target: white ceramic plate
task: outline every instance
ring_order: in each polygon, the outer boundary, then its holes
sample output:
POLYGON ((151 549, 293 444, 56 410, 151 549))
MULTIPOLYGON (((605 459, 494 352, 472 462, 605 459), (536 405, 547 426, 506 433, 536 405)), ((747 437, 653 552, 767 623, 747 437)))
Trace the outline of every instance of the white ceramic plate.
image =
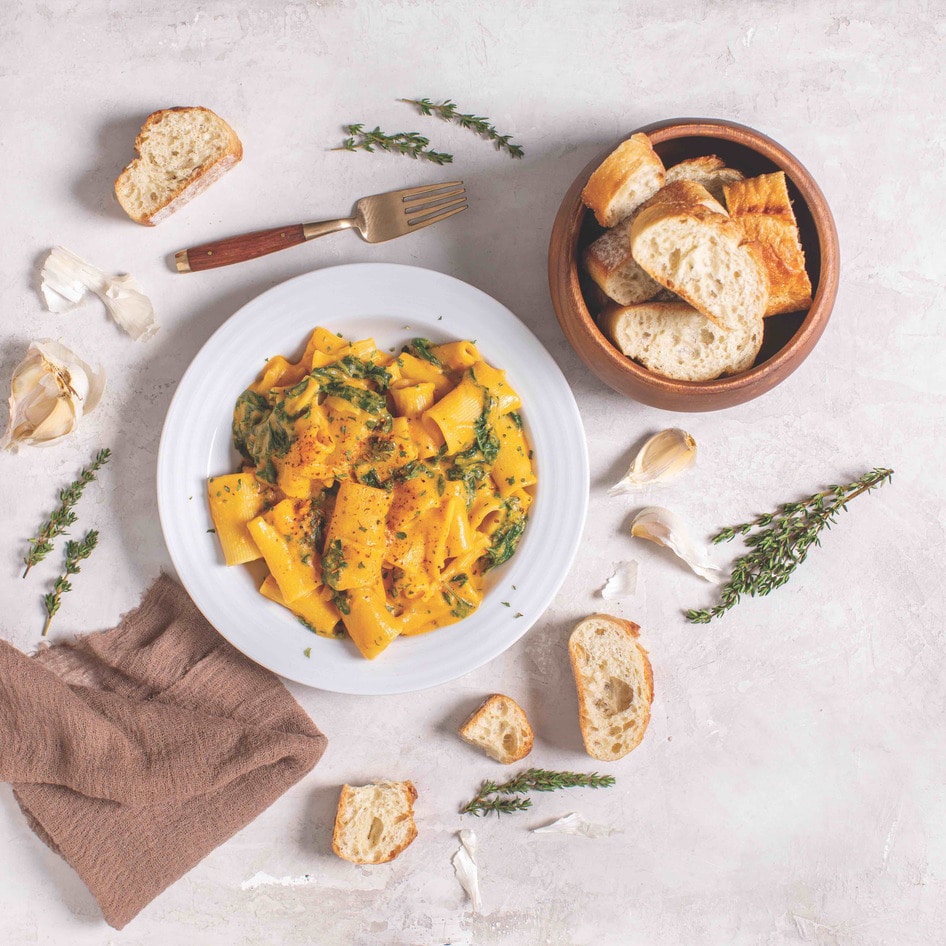
POLYGON ((157 483, 161 525, 176 571, 200 610, 227 640, 255 661, 285 677, 326 690, 356 694, 381 694, 413 691, 455 679, 494 658, 518 640, 544 612, 564 580, 580 540, 587 507, 589 476, 584 432, 574 398, 559 368, 534 335, 502 304, 466 283, 436 272, 403 265, 353 264, 314 271, 278 285, 245 305, 214 334, 195 357, 179 385, 167 415, 160 444, 157 483), (524 425, 532 443, 539 482, 526 530, 514 558, 493 572, 482 607, 460 623, 424 635, 397 640, 373 662, 363 659, 350 641, 326 639, 310 633, 290 612, 260 596, 250 566, 225 567, 206 505, 206 478, 239 469, 239 459, 230 442, 234 400, 255 378, 269 355, 299 355, 311 330, 320 324, 349 338, 373 337, 382 349, 405 344, 411 337, 425 336, 437 341, 474 338, 485 359, 501 368, 522 397, 524 425))

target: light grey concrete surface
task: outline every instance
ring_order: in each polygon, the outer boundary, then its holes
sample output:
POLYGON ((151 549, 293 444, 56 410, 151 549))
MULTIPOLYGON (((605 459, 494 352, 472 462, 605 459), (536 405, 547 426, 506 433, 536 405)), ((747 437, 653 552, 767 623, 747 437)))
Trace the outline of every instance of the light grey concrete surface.
POLYGON ((12 944, 620 944, 815 944, 881 946, 946 942, 946 690, 944 640, 944 196, 946 4, 778 2, 366 2, 50 0, 9 4, 0 24, 1 385, 33 337, 57 337, 108 367, 107 399, 69 444, 0 457, 0 634, 25 650, 36 646, 43 616, 39 601, 59 555, 22 582, 17 570, 25 539, 54 504, 56 491, 100 445, 111 445, 116 458, 81 505, 82 524, 101 528, 102 542, 58 614, 53 636, 112 626, 168 561, 158 524, 153 475, 161 424, 175 385, 198 348, 236 308, 266 288, 311 268, 366 259, 423 265, 463 278, 506 303, 539 335, 568 376, 585 420, 592 468, 591 509, 579 557, 554 604, 518 646, 463 680, 412 696, 366 699, 291 688, 331 740, 322 763, 279 802, 157 900, 120 934, 108 929, 79 878, 27 830, 7 785, 0 789, 0 941, 12 944), (761 401, 721 413, 676 417, 623 400, 592 378, 565 343, 548 302, 545 249, 559 198, 591 155, 639 124, 680 115, 718 116, 747 123, 780 140, 806 164, 826 193, 840 228, 843 277, 834 316, 816 352, 792 378, 761 401), (609 769, 619 780, 613 790, 541 796, 531 813, 478 823, 484 914, 474 917, 451 869, 461 802, 498 769, 451 733, 484 693, 503 690, 523 702, 538 731, 531 762, 553 768, 595 769, 582 750, 564 640, 577 618, 606 606, 598 594, 614 560, 640 561, 640 589, 616 611, 641 623, 657 681, 653 718, 642 746, 609 769), (895 484, 855 503, 787 587, 704 628, 685 624, 680 609, 710 603, 710 588, 657 548, 631 543, 627 526, 636 507, 655 500, 686 515, 700 534, 880 464, 896 468, 895 484), (345 233, 248 265, 185 278, 169 271, 165 255, 182 246, 250 228, 344 213, 358 195, 443 178, 444 171, 390 156, 329 152, 352 120, 429 131, 470 187, 471 211, 411 238, 374 248, 345 233), (142 120, 154 108, 197 103, 216 109, 243 137, 245 162, 196 201, 153 231, 128 222, 110 192, 142 120), (45 313, 36 293, 40 257, 58 243, 105 267, 135 273, 155 300, 162 329, 152 342, 137 345, 121 335, 96 303, 64 317, 45 313), (416 781, 419 840, 391 866, 356 869, 330 854, 330 833, 339 784, 382 776, 416 781), (699 466, 671 488, 639 498, 604 495, 648 433, 682 423, 700 442, 699 466), (514 163, 462 130, 414 117, 398 96, 446 96, 492 119, 526 146, 526 160, 514 163), (622 829, 605 840, 530 835, 529 829, 571 810, 622 829), (245 884, 259 874, 308 882, 245 884))

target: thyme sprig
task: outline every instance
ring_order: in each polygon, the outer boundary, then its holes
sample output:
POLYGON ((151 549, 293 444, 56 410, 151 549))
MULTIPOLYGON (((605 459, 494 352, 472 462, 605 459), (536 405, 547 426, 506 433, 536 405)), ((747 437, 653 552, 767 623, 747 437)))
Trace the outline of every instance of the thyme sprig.
POLYGON ((373 152, 377 149, 431 162, 438 165, 453 163, 453 155, 431 149, 429 139, 415 132, 401 132, 390 134, 383 132, 378 125, 372 130, 366 131, 363 122, 346 125, 347 136, 341 146, 331 150, 362 151, 373 152))
POLYGON ((26 577, 32 567, 45 558, 53 549, 55 539, 65 533, 67 529, 75 523, 77 518, 74 509, 87 485, 95 479, 97 473, 108 461, 112 453, 108 448, 99 451, 94 460, 89 466, 82 469, 78 478, 68 487, 61 489, 59 493, 60 505, 41 527, 37 535, 29 540, 30 549, 23 560, 26 566, 22 578, 26 577))
POLYGON ((531 768, 500 784, 486 779, 481 785, 477 795, 460 809, 460 813, 468 813, 479 817, 494 812, 498 814, 527 810, 531 807, 531 799, 508 796, 527 795, 530 791, 547 792, 574 787, 602 788, 615 785, 615 777, 608 775, 600 775, 596 772, 584 773, 553 771, 536 768, 531 768))
POLYGON ((457 104, 449 99, 436 103, 427 98, 418 100, 404 99, 400 100, 415 106, 422 115, 429 116, 435 115, 445 121, 456 123, 495 143, 496 150, 505 150, 511 158, 520 159, 525 155, 522 146, 511 141, 511 135, 501 135, 487 118, 469 113, 460 113, 457 104))
POLYGON ((47 636, 51 621, 60 608, 62 595, 73 589, 68 577, 80 573, 79 563, 91 555, 97 544, 99 533, 95 530, 89 530, 81 541, 69 540, 66 544, 66 556, 64 573, 57 578, 52 592, 44 595, 43 600, 47 613, 47 617, 42 632, 43 637, 47 636))
POLYGON ((730 541, 741 535, 749 550, 733 564, 728 581, 721 590, 719 603, 708 609, 686 611, 686 617, 691 623, 705 624, 718 617, 737 604, 743 596, 764 596, 787 582, 796 568, 805 560, 812 546, 820 545, 820 534, 830 527, 852 499, 863 493, 868 493, 890 481, 894 471, 887 468, 876 468, 847 486, 833 485, 803 501, 783 503, 776 512, 761 515, 750 521, 723 529, 711 539, 716 544, 730 541))

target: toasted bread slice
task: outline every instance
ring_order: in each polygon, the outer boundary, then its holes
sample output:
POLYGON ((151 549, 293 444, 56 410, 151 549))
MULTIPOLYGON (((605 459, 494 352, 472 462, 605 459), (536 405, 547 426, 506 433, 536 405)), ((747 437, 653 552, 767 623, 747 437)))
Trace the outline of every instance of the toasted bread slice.
POLYGON ((220 178, 242 158, 242 144, 233 129, 211 110, 201 107, 176 107, 158 111, 149 116, 136 139, 135 146, 139 156, 122 171, 115 183, 115 193, 121 205, 132 220, 143 225, 153 226, 165 219, 220 178))
POLYGON ((469 717, 457 732, 467 742, 484 750, 488 756, 501 763, 508 764, 519 761, 531 752, 534 740, 534 733, 523 710, 515 700, 502 694, 492 694, 469 717))
POLYGON ((622 305, 631 305, 651 300, 663 287, 649 276, 632 257, 630 241, 630 229, 635 215, 634 212, 587 247, 584 254, 585 268, 591 278, 610 299, 622 305))
POLYGON ((665 174, 664 166, 654 150, 648 137, 638 132, 620 144, 592 174, 582 192, 582 200, 593 212, 599 224, 604 227, 612 227, 629 215, 663 186, 665 174))
POLYGON ((769 284, 769 296, 765 316, 799 311, 809 308, 812 302, 812 287, 805 265, 805 259, 796 220, 788 193, 785 173, 781 171, 727 184, 724 189, 726 204, 732 219, 742 228, 746 239, 759 245, 769 284))
POLYGON ((687 180, 680 180, 665 186, 641 208, 631 227, 631 247, 634 258, 652 277, 721 327, 730 330, 751 331, 765 311, 768 294, 767 278, 758 248, 746 242, 742 230, 729 217, 726 211, 701 184, 687 180))
POLYGON ((340 793, 333 836, 333 850, 341 858, 357 864, 378 864, 391 861, 410 845, 417 835, 413 814, 413 803, 418 796, 412 781, 395 782, 383 781, 358 787, 344 785, 340 793))
POLYGON ((753 365, 763 341, 763 322, 757 319, 743 328, 723 330, 685 302, 652 302, 627 307, 609 307, 599 316, 602 329, 622 353, 636 360, 649 370, 668 378, 689 381, 704 381, 745 371, 753 365))
POLYGON ((641 742, 649 722, 653 695, 653 675, 647 652, 638 642, 639 626, 631 622, 603 614, 594 614, 578 624, 569 638, 569 651, 578 694, 581 731, 586 750, 591 757, 603 761, 613 761, 624 757, 641 742))
POLYGON ((736 169, 727 167, 722 159, 715 155, 706 155, 685 160, 667 169, 666 174, 666 183, 682 180, 692 180, 704 186, 716 201, 722 203, 724 199, 724 186, 743 179, 744 175, 736 169))

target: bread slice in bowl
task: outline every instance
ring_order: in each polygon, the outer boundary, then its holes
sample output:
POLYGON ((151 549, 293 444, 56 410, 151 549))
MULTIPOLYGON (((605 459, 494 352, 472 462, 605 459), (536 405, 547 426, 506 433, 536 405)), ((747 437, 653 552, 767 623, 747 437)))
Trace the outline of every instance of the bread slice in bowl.
POLYGON ((747 370, 753 365, 763 342, 763 323, 761 318, 729 330, 724 330, 683 301, 651 302, 625 307, 612 306, 602 311, 599 320, 603 331, 621 352, 654 373, 671 379, 687 381, 705 381, 747 370))
POLYGON ((586 271, 594 282, 612 300, 622 305, 631 305, 647 301, 655 297, 664 288, 647 274, 634 259, 631 252, 630 231, 635 214, 633 213, 596 240, 585 249, 583 257, 586 271))
POLYGON ((631 227, 631 248, 634 258, 650 276, 723 328, 729 330, 745 330, 763 317, 768 299, 767 276, 758 248, 746 241, 742 230, 703 186, 693 181, 681 180, 665 186, 641 208, 631 227))
POLYGON ((732 218, 742 229, 747 240, 756 243, 759 247, 767 276, 769 292, 765 316, 801 311, 812 305, 812 286, 806 270, 804 253, 796 220, 788 193, 786 175, 780 171, 726 184, 724 188, 726 205, 732 218))
POLYGON ((653 697, 653 675, 647 652, 638 642, 639 626, 629 621, 602 614, 594 614, 579 623, 570 636, 568 647, 579 700, 579 720, 585 748, 590 756, 600 761, 614 761, 625 756, 641 742, 649 722, 653 697))
POLYGON ((706 155, 687 159, 666 169, 666 184, 681 180, 691 180, 704 186, 716 201, 722 203, 724 199, 724 186, 743 179, 744 175, 739 170, 728 167, 722 159, 715 155, 706 155))
POLYGON ((582 192, 582 200, 593 212, 599 224, 604 227, 613 227, 629 215, 664 185, 665 173, 663 163, 654 150, 648 136, 638 132, 620 144, 592 174, 582 192))
POLYGON ((345 784, 340 793, 333 836, 333 851, 341 858, 357 864, 379 864, 393 860, 410 845, 417 835, 413 814, 413 803, 418 796, 412 781, 395 782, 383 781, 358 787, 345 784))
POLYGON ((116 196, 129 217, 140 225, 155 226, 218 180, 242 158, 242 144, 233 129, 211 110, 201 107, 176 107, 157 111, 148 117, 136 139, 135 146, 139 156, 122 171, 114 185, 116 196))
POLYGON ((510 764, 521 760, 532 751, 534 740, 534 732, 523 709, 514 699, 501 694, 492 694, 467 719, 457 732, 467 742, 481 749, 494 760, 504 764, 510 764))

